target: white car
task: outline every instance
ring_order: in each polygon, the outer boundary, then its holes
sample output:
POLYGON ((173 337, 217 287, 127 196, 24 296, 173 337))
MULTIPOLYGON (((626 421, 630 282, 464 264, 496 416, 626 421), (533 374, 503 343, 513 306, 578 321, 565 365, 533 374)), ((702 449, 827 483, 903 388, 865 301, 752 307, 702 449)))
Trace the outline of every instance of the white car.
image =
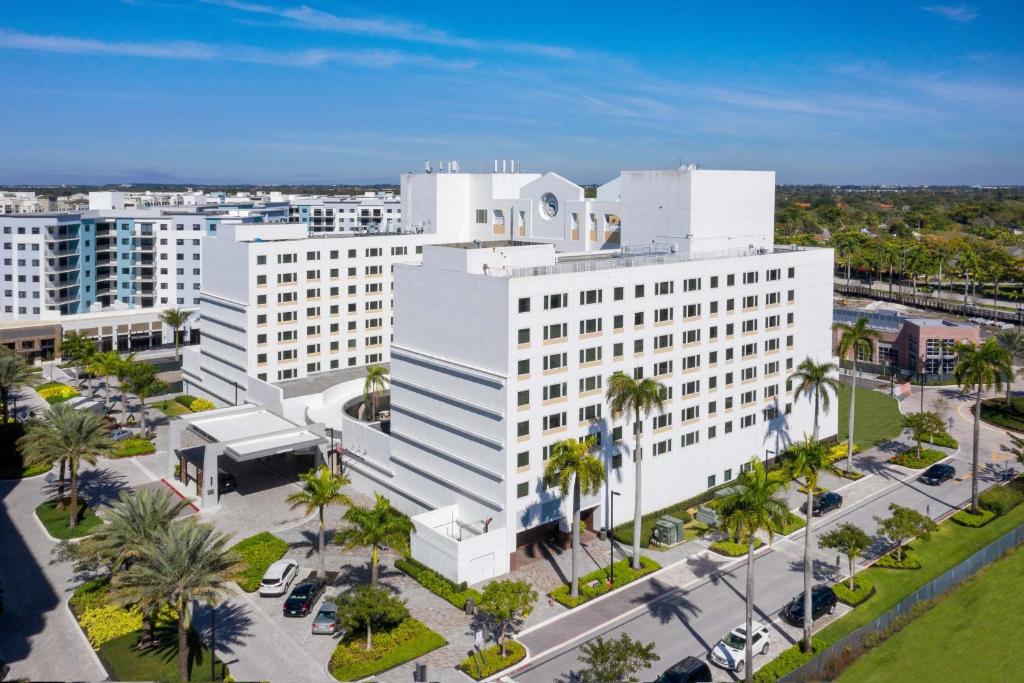
POLYGON ((277 561, 270 565, 263 576, 259 590, 259 595, 265 597, 280 596, 286 593, 290 585, 297 576, 298 566, 294 560, 284 559, 277 561))
MULTIPOLYGON (((712 661, 720 666, 738 673, 742 672, 745 667, 746 627, 745 623, 736 627, 724 638, 719 641, 711 651, 709 656, 712 661)), ((769 630, 765 625, 755 621, 752 625, 752 653, 764 655, 768 653, 770 642, 769 630)))

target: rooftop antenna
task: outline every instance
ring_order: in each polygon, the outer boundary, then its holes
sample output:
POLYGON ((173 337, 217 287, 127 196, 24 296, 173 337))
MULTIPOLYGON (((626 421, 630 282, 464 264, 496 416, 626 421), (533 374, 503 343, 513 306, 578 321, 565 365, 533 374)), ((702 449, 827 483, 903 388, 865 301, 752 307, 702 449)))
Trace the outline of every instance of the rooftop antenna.
POLYGON ((431 165, 429 160, 425 160, 424 165, 426 174, 430 174, 432 172, 431 169, 431 165))

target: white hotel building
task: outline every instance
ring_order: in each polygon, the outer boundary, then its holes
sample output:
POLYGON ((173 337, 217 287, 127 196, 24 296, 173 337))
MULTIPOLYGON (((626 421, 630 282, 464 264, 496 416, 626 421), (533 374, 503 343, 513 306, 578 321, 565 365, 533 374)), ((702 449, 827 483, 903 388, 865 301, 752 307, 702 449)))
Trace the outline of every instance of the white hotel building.
MULTIPOLYGON (((258 402, 297 422, 340 430, 346 469, 357 485, 382 492, 414 516, 413 555, 454 579, 475 582, 507 571, 517 546, 566 527, 570 504, 543 483, 544 460, 552 443, 597 434, 608 471, 608 486, 583 502, 584 520, 592 529, 626 521, 633 515, 633 441, 629 419, 612 419, 605 400, 606 381, 614 371, 655 378, 666 386, 666 410, 642 422, 643 512, 654 511, 733 478, 754 458, 766 458, 812 431, 813 409, 807 399, 795 400, 787 377, 803 358, 830 359, 832 250, 774 247, 774 173, 680 170, 624 173, 586 200, 580 187, 553 174, 419 174, 402 176, 403 216, 420 234, 258 241, 235 227, 233 242, 226 225, 204 248, 204 260, 216 253, 214 243, 235 250, 231 269, 204 266, 202 350, 186 354, 186 372, 223 404, 236 402, 215 372, 231 377, 258 402), (389 320, 379 358, 392 361, 389 413, 381 423, 357 419, 363 364, 373 361, 365 342, 373 258, 384 262, 380 317, 389 320), (357 368, 317 397, 287 395, 275 381, 333 367, 357 368), (379 240, 411 247, 401 260, 359 251, 379 240), (613 521, 608 518, 609 490, 621 491, 613 521), (337 269, 337 314, 330 299, 337 269), (322 300, 311 306, 310 291, 322 300)), ((822 415, 821 436, 836 434, 835 412, 822 415)))

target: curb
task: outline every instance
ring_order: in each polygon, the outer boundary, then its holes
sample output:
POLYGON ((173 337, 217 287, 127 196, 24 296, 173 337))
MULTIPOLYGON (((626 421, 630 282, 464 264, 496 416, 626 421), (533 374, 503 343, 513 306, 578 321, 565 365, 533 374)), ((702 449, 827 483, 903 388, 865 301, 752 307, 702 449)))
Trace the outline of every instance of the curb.
POLYGON ((43 533, 49 540, 55 544, 59 544, 63 542, 76 543, 88 538, 91 534, 87 534, 79 537, 67 539, 58 539, 50 534, 44 524, 43 524, 35 510, 33 510, 32 515, 36 522, 39 526, 43 533))
POLYGON ((67 599, 63 601, 64 606, 68 614, 75 626, 75 629, 84 642, 94 661, 100 670, 103 671, 106 677, 104 680, 111 680, 110 674, 99 657, 97 652, 93 648, 70 606, 71 595, 67 599))

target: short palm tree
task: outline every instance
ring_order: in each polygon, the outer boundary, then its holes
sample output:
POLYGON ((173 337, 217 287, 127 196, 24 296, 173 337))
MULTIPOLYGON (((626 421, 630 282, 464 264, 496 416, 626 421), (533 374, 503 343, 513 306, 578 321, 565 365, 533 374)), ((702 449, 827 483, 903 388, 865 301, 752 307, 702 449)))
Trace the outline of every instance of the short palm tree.
POLYGON ((352 506, 345 512, 343 519, 350 525, 337 535, 337 542, 349 549, 368 546, 372 550, 370 567, 371 571, 371 585, 376 585, 378 578, 379 551, 385 546, 392 547, 404 553, 409 549, 409 535, 414 528, 409 518, 391 506, 387 498, 375 493, 376 502, 373 507, 352 506))
POLYGON ((352 506, 352 502, 340 489, 352 482, 343 475, 333 474, 325 464, 321 466, 299 475, 303 486, 301 491, 292 492, 286 499, 292 509, 304 507, 308 515, 317 510, 319 515, 318 555, 317 576, 325 574, 324 561, 325 537, 324 511, 327 506, 334 505, 352 506))
POLYGON ((12 393, 24 386, 34 384, 37 379, 37 374, 32 372, 21 356, 5 347, 0 347, 0 404, 2 404, 2 417, 4 426, 8 423, 9 413, 9 404, 12 393))
MULTIPOLYGON (((727 495, 722 498, 720 503, 725 527, 735 539, 747 541, 746 612, 746 632, 751 633, 753 618, 754 590, 754 552, 757 532, 764 531, 772 538, 774 529, 783 527, 788 518, 788 511, 785 501, 776 496, 784 485, 782 479, 770 477, 763 463, 754 457, 748 470, 740 474, 727 495)), ((746 645, 745 662, 753 662, 751 639, 747 639, 746 645)), ((746 682, 752 683, 753 668, 746 665, 746 682)))
POLYGON ((126 384, 129 382, 129 378, 135 373, 137 365, 134 353, 130 353, 121 359, 120 362, 116 367, 115 375, 119 383, 121 407, 121 423, 124 424, 127 419, 127 413, 128 405, 126 384))
POLYGON ((76 332, 67 332, 63 337, 61 345, 61 353, 71 361, 75 367, 76 373, 76 380, 81 380, 82 372, 82 367, 86 365, 91 357, 96 351, 93 340, 76 332))
POLYGON ((117 351, 111 350, 95 354, 90 360, 89 369, 90 374, 97 376, 102 377, 104 381, 104 404, 109 410, 111 395, 111 377, 118 375, 123 361, 120 355, 117 351))
POLYGON ((851 355, 852 365, 850 400, 848 424, 847 470, 853 471, 852 460, 854 441, 855 413, 855 404, 857 381, 857 358, 859 353, 872 357, 875 341, 880 338, 880 333, 869 326, 869 320, 861 315, 854 324, 840 323, 834 323, 832 328, 840 331, 838 347, 840 359, 851 355))
MULTIPOLYGON (((17 441, 28 462, 57 462, 64 459, 68 467, 70 483, 69 528, 76 528, 78 520, 78 481, 81 462, 95 463, 97 457, 108 454, 112 444, 107 435, 107 427, 102 418, 88 411, 80 411, 62 403, 53 406, 43 414, 40 420, 30 423, 26 434, 17 441)), ((63 487, 58 488, 58 503, 63 503, 63 487)))
POLYGON ((1011 370, 1010 374, 1006 377, 1006 399, 1008 405, 1011 398, 1013 374, 1012 371, 1012 365, 1024 356, 1024 333, 1017 329, 1009 329, 998 332, 995 336, 996 340, 1006 353, 1008 358, 1008 366, 1011 370))
POLYGON ((665 385, 650 378, 637 380, 618 370, 610 376, 606 393, 606 400, 609 404, 613 417, 630 414, 633 416, 634 442, 633 456, 635 468, 635 481, 632 563, 634 569, 640 569, 640 552, 642 521, 642 474, 640 441, 641 437, 641 420, 654 412, 661 414, 664 410, 665 385))
POLYGON ((146 398, 163 394, 168 391, 169 385, 157 377, 157 371, 154 366, 144 363, 134 364, 131 371, 127 376, 123 387, 126 392, 136 395, 140 404, 140 423, 141 433, 144 437, 147 432, 146 398))
POLYGON ((806 357, 797 367, 795 372, 788 378, 796 383, 794 398, 799 399, 803 394, 813 401, 814 407, 813 438, 819 439, 819 409, 827 414, 830 409, 830 394, 838 393, 839 381, 833 376, 838 372, 839 368, 835 363, 829 362, 816 363, 812 358, 806 357))
POLYGON ((388 370, 385 366, 371 365, 366 368, 366 375, 363 388, 364 402, 370 402, 371 408, 371 412, 369 416, 369 421, 375 421, 377 413, 376 407, 378 394, 385 392, 388 388, 390 383, 388 370))
POLYGON ((581 442, 573 439, 562 440, 554 444, 550 456, 545 465, 545 480, 557 484, 563 497, 568 495, 571 489, 573 495, 572 504, 573 517, 570 596, 574 598, 579 595, 578 563, 579 557, 581 513, 580 508, 582 495, 594 495, 599 491, 605 479, 605 470, 602 460, 593 454, 597 439, 590 435, 581 442))
POLYGON ((958 356, 953 377, 963 392, 973 391, 975 395, 972 454, 971 509, 973 514, 978 514, 978 469, 982 394, 991 387, 1000 390, 1002 386, 1003 379, 1007 376, 1010 363, 1006 350, 1000 346, 995 338, 990 337, 980 344, 962 342, 953 347, 958 356))
POLYGON ((810 439, 791 446, 786 466, 789 475, 794 479, 803 479, 807 488, 805 517, 806 521, 804 537, 804 599, 803 650, 808 653, 811 649, 811 637, 812 615, 811 603, 812 585, 812 568, 811 547, 813 512, 813 500, 820 475, 824 473, 839 474, 838 469, 832 464, 828 445, 815 439, 810 439))
POLYGON ((176 307, 165 309, 160 315, 161 321, 166 325, 172 328, 174 340, 175 356, 176 360, 180 357, 179 350, 179 333, 181 329, 192 314, 192 311, 176 307))
POLYGON ((229 581, 239 568, 239 561, 228 548, 229 537, 204 524, 199 524, 190 519, 172 523, 152 540, 139 549, 138 556, 129 569, 114 576, 112 583, 117 598, 121 603, 137 605, 143 613, 153 614, 167 604, 177 615, 178 676, 180 681, 188 681, 188 644, 187 634, 190 622, 190 610, 194 601, 215 605, 230 591, 229 581))

